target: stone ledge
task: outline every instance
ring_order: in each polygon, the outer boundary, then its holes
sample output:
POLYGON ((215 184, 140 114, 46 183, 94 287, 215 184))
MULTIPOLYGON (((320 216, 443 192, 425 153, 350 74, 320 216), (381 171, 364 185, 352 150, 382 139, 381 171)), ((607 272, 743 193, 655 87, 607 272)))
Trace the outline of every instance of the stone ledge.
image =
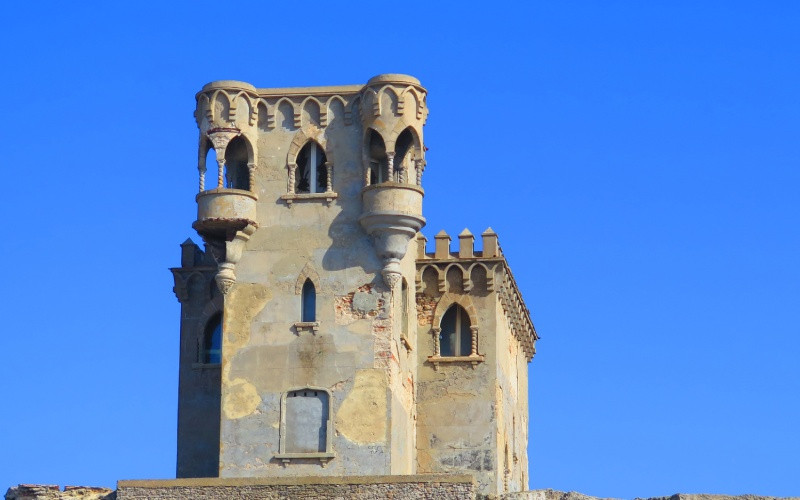
POLYGON ((421 474, 419 475, 393 475, 371 476, 310 476, 288 477, 192 478, 156 480, 118 480, 118 488, 132 487, 143 488, 160 488, 174 486, 237 486, 276 485, 351 484, 370 484, 429 483, 466 483, 475 484, 474 477, 468 474, 421 474))

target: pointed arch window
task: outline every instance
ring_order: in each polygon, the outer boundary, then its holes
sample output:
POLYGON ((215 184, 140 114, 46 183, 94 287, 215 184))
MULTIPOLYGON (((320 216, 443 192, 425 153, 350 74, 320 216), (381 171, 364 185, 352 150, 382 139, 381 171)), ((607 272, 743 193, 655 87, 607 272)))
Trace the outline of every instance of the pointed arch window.
POLYGON ((445 313, 441 320, 439 338, 440 355, 444 357, 463 356, 470 356, 473 352, 473 346, 470 320, 468 314, 462 307, 457 304, 453 304, 445 313))
POLYGON ((320 146, 316 142, 310 141, 299 152, 297 158, 297 170, 295 178, 295 193, 323 193, 329 191, 328 172, 326 161, 326 155, 320 146))
POLYGON ((217 314, 209 320, 206 326, 202 342, 201 362, 205 364, 221 364, 222 342, 222 318, 221 314, 217 314))
POLYGON ((307 279, 302 287, 301 300, 301 321, 306 323, 315 322, 316 320, 316 290, 313 282, 309 279, 307 279))

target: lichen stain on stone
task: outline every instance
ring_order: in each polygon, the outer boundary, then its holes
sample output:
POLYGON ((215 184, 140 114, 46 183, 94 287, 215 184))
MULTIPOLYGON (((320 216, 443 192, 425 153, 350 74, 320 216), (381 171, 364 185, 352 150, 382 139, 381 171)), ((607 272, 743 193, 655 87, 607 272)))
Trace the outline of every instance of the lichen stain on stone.
POLYGON ((232 420, 242 418, 251 414, 257 409, 261 402, 261 400, 255 387, 245 379, 237 378, 227 384, 227 389, 224 394, 222 407, 226 417, 232 420))
POLYGON ((226 306, 223 317, 223 356, 229 360, 237 351, 249 342, 251 323, 255 317, 265 306, 272 296, 270 292, 265 286, 254 283, 236 283, 232 288, 225 301, 226 306))
POLYGON ((356 371, 354 387, 344 400, 336 416, 336 429, 346 438, 352 442, 359 444, 374 444, 386 442, 387 424, 387 406, 386 395, 387 387, 386 376, 383 370, 366 369, 356 371))

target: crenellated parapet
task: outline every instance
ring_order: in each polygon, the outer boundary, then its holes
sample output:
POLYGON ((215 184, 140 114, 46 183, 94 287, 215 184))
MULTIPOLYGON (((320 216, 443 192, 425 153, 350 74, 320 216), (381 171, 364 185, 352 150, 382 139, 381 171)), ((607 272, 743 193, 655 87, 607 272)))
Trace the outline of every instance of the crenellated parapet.
POLYGON ((417 235, 416 278, 417 292, 432 295, 457 294, 477 294, 482 295, 494 293, 502 307, 512 333, 520 344, 528 360, 532 359, 535 353, 535 341, 539 339, 527 308, 498 242, 497 234, 490 227, 481 235, 483 250, 475 251, 475 237, 466 229, 458 235, 458 244, 455 249, 451 249, 451 238, 445 231, 441 231, 436 235, 434 252, 426 252, 427 240, 421 233, 417 235))

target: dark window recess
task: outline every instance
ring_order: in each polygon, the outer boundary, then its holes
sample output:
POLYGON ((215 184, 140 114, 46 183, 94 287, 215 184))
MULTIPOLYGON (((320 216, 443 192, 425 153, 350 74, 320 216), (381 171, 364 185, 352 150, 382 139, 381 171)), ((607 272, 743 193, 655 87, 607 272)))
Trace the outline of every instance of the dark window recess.
POLYGON ((307 279, 304 284, 302 289, 301 320, 303 322, 312 322, 316 321, 316 291, 313 282, 309 279, 307 279))
POLYGON ((295 181, 295 193, 322 193, 327 191, 327 178, 326 157, 324 152, 320 146, 315 142, 308 142, 301 150, 297 158, 297 171, 295 181))
POLYGON ((204 336, 202 362, 208 364, 217 364, 221 363, 222 342, 222 325, 221 321, 222 317, 218 314, 211 319, 207 325, 204 336))
POLYGON ((441 330, 440 335, 440 356, 469 356, 472 351, 472 343, 469 316, 463 308, 455 304, 447 310, 442 318, 440 325, 441 330))

